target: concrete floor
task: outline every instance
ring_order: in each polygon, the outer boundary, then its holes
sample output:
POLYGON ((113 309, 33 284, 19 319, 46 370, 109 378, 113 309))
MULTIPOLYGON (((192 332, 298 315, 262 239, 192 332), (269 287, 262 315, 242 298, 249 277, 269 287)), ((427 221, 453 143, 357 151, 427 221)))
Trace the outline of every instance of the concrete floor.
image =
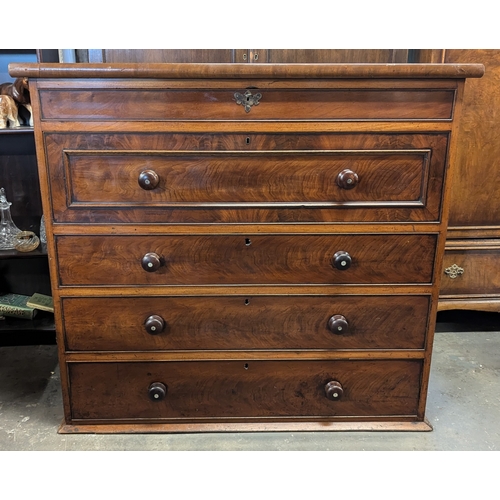
POLYGON ((111 450, 115 451, 128 450, 311 450, 481 450, 500 450, 500 331, 475 332, 455 332, 441 331, 436 334, 427 409, 427 417, 435 429, 431 432, 418 433, 386 432, 313 432, 198 434, 126 435, 58 435, 57 429, 62 419, 62 406, 56 347, 51 345, 0 347, 0 450, 111 450))

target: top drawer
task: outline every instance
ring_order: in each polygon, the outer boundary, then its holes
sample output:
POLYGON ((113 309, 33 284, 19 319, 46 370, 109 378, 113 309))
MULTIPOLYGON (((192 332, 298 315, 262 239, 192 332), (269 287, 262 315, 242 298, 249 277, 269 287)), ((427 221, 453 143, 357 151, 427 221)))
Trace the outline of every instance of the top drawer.
POLYGON ((267 88, 273 82, 264 82, 262 86, 246 88, 181 88, 140 88, 138 84, 128 88, 40 89, 41 120, 92 121, 233 121, 290 120, 294 121, 419 120, 451 120, 455 93, 454 89, 434 89, 404 88, 400 89, 284 88, 267 88))

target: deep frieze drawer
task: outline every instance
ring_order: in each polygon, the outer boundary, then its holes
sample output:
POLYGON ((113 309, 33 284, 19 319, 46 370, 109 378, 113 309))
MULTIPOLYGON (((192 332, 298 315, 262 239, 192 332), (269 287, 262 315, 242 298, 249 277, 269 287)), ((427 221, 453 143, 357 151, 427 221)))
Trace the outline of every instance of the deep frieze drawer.
POLYGON ((431 283, 433 279, 433 267, 437 236, 432 234, 294 235, 285 234, 211 235, 164 235, 145 234, 130 236, 59 236, 56 240, 60 281, 61 286, 82 285, 223 285, 246 284, 346 284, 431 283))
POLYGON ((157 420, 184 419, 297 417, 404 416, 415 416, 417 411, 422 360, 326 361, 285 360, 281 361, 240 360, 214 361, 107 363, 69 363, 72 419, 112 420, 145 419, 157 420))
POLYGON ((143 153, 65 151, 66 173, 70 183, 70 207, 78 208, 155 207, 253 207, 302 206, 323 207, 374 206, 392 208, 400 206, 425 206, 430 150, 403 150, 383 151, 371 150, 346 151, 298 151, 211 152, 186 151, 161 153, 152 151, 143 153))
POLYGON ((430 296, 357 296, 278 296, 249 295, 243 296, 87 297, 62 298, 62 313, 65 319, 64 329, 67 349, 72 351, 99 350, 121 351, 194 350, 302 349, 424 349, 430 296))
POLYGON ((61 134, 49 133, 46 137, 49 178, 53 187, 52 202, 54 221, 62 223, 199 223, 242 222, 268 223, 279 222, 344 222, 435 221, 440 219, 443 181, 448 143, 448 134, 167 134, 150 133, 142 135, 130 133, 61 134))
POLYGON ((368 89, 296 89, 258 88, 250 90, 251 96, 245 96, 247 88, 205 89, 148 89, 131 87, 108 89, 40 89, 41 113, 42 120, 89 121, 213 121, 227 120, 231 121, 290 120, 306 121, 367 120, 451 120, 455 93, 454 89, 400 89, 396 90, 368 89))

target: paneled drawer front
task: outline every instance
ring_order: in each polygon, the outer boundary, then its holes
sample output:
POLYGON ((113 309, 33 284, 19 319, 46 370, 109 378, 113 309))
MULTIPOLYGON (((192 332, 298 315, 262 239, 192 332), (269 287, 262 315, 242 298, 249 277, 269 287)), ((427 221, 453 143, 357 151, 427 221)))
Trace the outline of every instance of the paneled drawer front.
POLYGON ((193 223, 247 222, 424 221, 439 221, 448 138, 446 134, 160 134, 114 134, 96 133, 91 135, 75 134, 48 134, 46 138, 50 180, 54 188, 52 202, 55 222, 79 223, 193 223))
POLYGON ((289 416, 318 417, 415 415, 417 411, 422 360, 330 361, 283 360, 279 361, 222 361, 211 361, 108 363, 69 363, 72 419, 149 419, 153 420, 186 419, 284 417, 289 416), (341 386, 330 400, 327 396, 327 383, 338 382, 341 386), (165 387, 165 397, 151 385, 159 383, 165 387))
POLYGON ((133 206, 198 206, 202 204, 210 206, 256 206, 294 205, 325 206, 340 203, 348 206, 352 203, 392 206, 411 204, 422 205, 426 187, 429 150, 384 152, 372 151, 285 152, 187 152, 127 154, 119 152, 91 152, 67 151, 67 176, 70 181, 70 206, 77 208, 91 206, 112 208, 118 206, 129 208, 133 206))
POLYGON ((172 236, 145 234, 132 236, 59 236, 56 240, 61 286, 80 285, 163 285, 292 284, 373 284, 396 283, 430 283, 433 278, 433 266, 437 234, 311 235, 294 234, 202 235, 172 236))
POLYGON ((232 121, 293 120, 451 120, 455 91, 448 90, 403 89, 399 90, 361 89, 350 90, 330 89, 255 89, 250 90, 255 102, 260 94, 259 102, 251 106, 244 106, 251 101, 244 96, 242 105, 236 102, 241 99, 235 94, 245 95, 245 87, 238 89, 144 89, 139 87, 126 89, 81 89, 69 90, 41 89, 40 94, 42 120, 91 121, 133 121, 137 120, 160 121, 228 120, 232 121))
POLYGON ((147 351, 152 350, 199 350, 296 349, 423 349, 429 304, 429 296, 197 296, 190 297, 63 298, 62 303, 67 349, 76 351, 83 350, 147 351))
POLYGON ((499 254, 500 242, 497 242, 496 248, 479 247, 460 250, 446 250, 443 263, 443 275, 441 280, 440 295, 442 296, 463 294, 468 295, 475 294, 479 295, 496 294, 500 293, 500 256, 499 254))

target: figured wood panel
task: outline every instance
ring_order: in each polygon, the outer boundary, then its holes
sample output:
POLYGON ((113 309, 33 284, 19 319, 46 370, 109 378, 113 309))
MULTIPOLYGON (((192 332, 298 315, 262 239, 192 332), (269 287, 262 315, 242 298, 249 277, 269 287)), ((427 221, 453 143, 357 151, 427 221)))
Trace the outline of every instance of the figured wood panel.
POLYGON ((391 361, 227 361, 132 363, 69 363, 71 394, 71 414, 74 419, 182 419, 254 417, 319 416, 346 416, 415 415, 417 411, 421 360, 391 361), (325 384, 335 379, 343 385, 344 395, 340 401, 330 401, 325 394, 325 384), (148 395, 148 388, 154 381, 167 385, 167 397, 161 401, 152 401, 148 395))
POLYGON ((484 77, 479 80, 467 80, 465 90, 462 114, 457 142, 458 146, 452 188, 450 211, 450 226, 489 226, 499 226, 500 190, 500 50, 455 49, 446 51, 445 58, 446 63, 463 62, 482 62, 486 68, 484 77))
POLYGON ((429 304, 429 296, 248 296, 147 297, 63 298, 62 303, 67 350, 136 350, 140 351, 159 350, 194 350, 217 349, 225 350, 272 349, 423 349, 429 304), (164 330, 153 335, 147 332, 145 326, 146 320, 153 315, 161 316, 165 324, 164 330), (343 315, 349 325, 340 333, 334 334, 328 327, 328 321, 334 315, 343 315))
POLYGON ((91 50, 91 62, 120 63, 227 63, 235 62, 286 63, 391 63, 395 62, 402 63, 407 62, 407 50, 387 49, 102 49, 96 52, 91 50))
POLYGON ((276 151, 209 153, 192 152, 160 153, 153 151, 136 154, 66 151, 67 176, 70 184, 70 206, 78 209, 88 205, 109 206, 122 204, 125 209, 135 205, 145 206, 158 204, 162 206, 195 205, 202 203, 209 205, 240 203, 248 204, 271 203, 320 204, 352 202, 393 206, 410 202, 423 205, 430 150, 381 152, 380 151, 343 151, 316 152, 276 151), (342 188, 337 181, 338 174, 347 169, 352 170, 359 178, 351 189, 342 188), (153 189, 144 189, 138 182, 141 173, 152 170, 159 178, 159 184, 153 189))
POLYGON ((397 49, 266 49, 265 52, 259 49, 259 61, 263 62, 263 55, 267 56, 265 62, 274 63, 285 63, 289 64, 294 63, 403 63, 407 62, 408 51, 404 49, 399 50, 397 49))
POLYGON ((443 262, 443 270, 448 269, 455 265, 462 269, 462 273, 453 278, 446 274, 443 274, 440 290, 440 296, 457 295, 477 295, 500 294, 500 252, 498 248, 494 249, 488 249, 483 247, 480 242, 475 241, 477 248, 470 246, 466 249, 446 250, 443 262))
POLYGON ((100 55, 101 61, 97 60, 98 55, 94 53, 93 60, 96 62, 111 63, 235 63, 235 49, 102 49, 100 55))
POLYGON ((46 134, 46 141, 54 217, 57 222, 149 222, 153 223, 204 222, 220 222, 367 221, 439 221, 448 141, 447 134, 225 134, 96 133, 92 134, 46 134), (342 167, 359 169, 360 181, 356 189, 345 191, 336 186, 336 175, 342 167), (137 180, 143 167, 157 169, 161 177, 159 188, 148 192, 140 188, 137 180), (212 160, 211 173, 207 176, 204 157, 212 160), (181 194, 172 193, 172 186, 183 189, 181 194), (239 208, 226 202, 240 201, 239 208), (224 207, 214 205, 217 197, 224 207), (183 209, 187 199, 192 205, 183 209), (199 157, 195 159, 193 151, 198 151, 199 157), (396 202, 406 198, 409 202, 396 202))
POLYGON ((96 88, 68 90, 41 89, 39 93, 41 108, 41 119, 46 120, 86 121, 205 121, 236 120, 240 121, 287 120, 309 121, 327 120, 451 120, 455 93, 451 90, 428 90, 422 89, 394 90, 386 89, 382 90, 292 89, 258 89, 258 82, 248 81, 239 89, 142 89, 139 84, 135 89, 123 89, 117 88, 112 90, 96 88), (253 96, 260 95, 259 102, 247 112, 242 104, 237 104, 237 93, 243 95, 249 87, 253 96))
POLYGON ((144 234, 135 236, 58 236, 56 241, 59 264, 59 277, 61 286, 80 285, 213 285, 236 284, 373 284, 396 283, 431 283, 437 236, 428 234, 324 235, 262 235, 258 234, 238 235, 205 235, 171 236, 144 234), (140 264, 144 256, 153 251, 164 263, 156 272, 146 272, 140 264), (339 251, 348 252, 352 260, 351 268, 340 270, 332 266, 332 257, 339 251))

